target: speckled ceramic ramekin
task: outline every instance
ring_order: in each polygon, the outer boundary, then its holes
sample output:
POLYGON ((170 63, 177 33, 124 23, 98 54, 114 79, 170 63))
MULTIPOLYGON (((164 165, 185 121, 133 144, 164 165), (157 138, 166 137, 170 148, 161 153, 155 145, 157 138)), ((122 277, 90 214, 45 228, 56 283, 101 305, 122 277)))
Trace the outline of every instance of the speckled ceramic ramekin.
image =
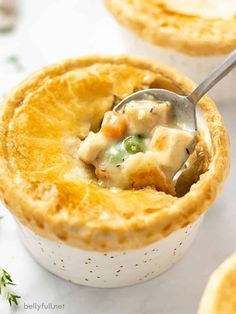
POLYGON ((201 217, 193 223, 169 235, 169 236, 142 249, 119 252, 111 252, 103 253, 99 252, 87 251, 67 246, 62 243, 45 239, 35 234, 31 230, 19 223, 20 236, 24 244, 38 263, 49 271, 62 278, 78 284, 94 287, 101 287, 105 288, 114 287, 119 287, 136 284, 155 277, 162 273, 172 266, 182 257, 189 247, 195 237, 200 224, 203 218, 201 217))
MULTIPOLYGON (((68 246, 59 241, 55 242, 44 238, 36 234, 19 222, 20 235, 23 242, 26 247, 38 263, 54 274, 62 278, 78 284, 94 287, 101 287, 105 288, 126 286, 136 284, 155 277, 159 275, 168 269, 178 261, 185 253, 190 246, 197 233, 198 228, 202 220, 202 215, 193 223, 172 233, 168 236, 148 246, 141 249, 137 249, 120 252, 102 252, 88 251, 68 246)), ((205 130, 205 141, 211 147, 211 141, 204 115, 202 111, 197 107, 197 113, 198 125, 200 129, 205 130)))
MULTIPOLYGON (((179 70, 185 74, 197 83, 199 83, 209 75, 227 56, 197 57, 189 56, 179 52, 165 48, 159 47, 144 41, 131 32, 120 26, 118 26, 121 30, 122 34, 121 38, 123 39, 124 45, 126 52, 133 55, 155 59, 159 62, 166 64, 179 70)), ((208 94, 216 101, 218 105, 223 101, 227 101, 231 100, 236 99, 236 91, 235 87, 236 81, 236 70, 234 70, 213 88, 208 94)))

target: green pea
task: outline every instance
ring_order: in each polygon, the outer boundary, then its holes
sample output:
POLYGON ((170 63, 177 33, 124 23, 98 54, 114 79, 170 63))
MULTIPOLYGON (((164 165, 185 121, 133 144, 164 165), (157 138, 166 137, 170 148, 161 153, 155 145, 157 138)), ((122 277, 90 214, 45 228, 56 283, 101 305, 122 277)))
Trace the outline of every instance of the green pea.
POLYGON ((107 150, 105 154, 105 158, 109 163, 113 164, 117 164, 122 163, 125 159, 127 155, 127 153, 120 144, 119 144, 111 147, 107 150))
POLYGON ((125 139, 123 143, 124 143, 124 146, 128 153, 133 154, 135 154, 139 152, 143 152, 144 150, 144 145, 143 138, 139 135, 133 135, 135 136, 130 136, 125 139))

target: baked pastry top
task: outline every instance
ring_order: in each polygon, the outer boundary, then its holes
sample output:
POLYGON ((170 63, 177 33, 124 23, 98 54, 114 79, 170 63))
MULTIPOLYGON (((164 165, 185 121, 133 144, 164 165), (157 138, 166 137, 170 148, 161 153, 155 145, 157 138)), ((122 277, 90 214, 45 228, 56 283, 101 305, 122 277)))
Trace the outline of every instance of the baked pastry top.
POLYGON ((200 305, 199 309, 198 314, 235 314, 236 312, 236 253, 230 257, 221 265, 217 268, 211 276, 206 288, 202 299, 200 305))
POLYGON ((0 191, 5 204, 20 221, 38 234, 53 240, 62 241, 72 246, 99 251, 120 250, 145 246, 196 220, 212 203, 220 191, 229 169, 229 146, 227 133, 222 119, 213 102, 206 96, 199 104, 204 114, 209 132, 209 142, 210 160, 203 157, 203 162, 201 162, 205 136, 200 134, 198 149, 193 153, 197 155, 197 163, 190 161, 190 166, 179 180, 177 195, 173 196, 149 187, 137 190, 130 189, 124 190, 104 187, 97 184, 93 169, 78 157, 78 150, 81 143, 91 131, 98 132, 105 112, 109 111, 118 101, 135 91, 152 87, 165 88, 181 94, 187 94, 195 87, 192 82, 176 71, 157 63, 125 56, 117 57, 104 57, 97 56, 69 60, 42 69, 29 77, 12 91, 4 102, 1 112, 0 155, 0 191), (189 186, 189 177, 193 180, 189 186))
POLYGON ((197 0, 192 1, 182 0, 104 0, 106 5, 109 10, 122 25, 133 31, 139 36, 148 41, 159 46, 170 48, 194 56, 207 56, 222 55, 228 53, 236 48, 236 0, 216 1, 209 0, 205 1, 197 0))

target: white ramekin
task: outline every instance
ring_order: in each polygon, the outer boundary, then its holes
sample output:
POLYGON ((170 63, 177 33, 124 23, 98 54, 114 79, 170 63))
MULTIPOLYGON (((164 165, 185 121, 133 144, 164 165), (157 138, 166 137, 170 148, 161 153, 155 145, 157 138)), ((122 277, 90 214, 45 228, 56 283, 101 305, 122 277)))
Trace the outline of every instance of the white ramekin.
POLYGON ((94 287, 101 287, 105 288, 114 287, 119 287, 136 284, 155 277, 162 273, 178 261, 185 253, 194 239, 203 217, 199 217, 194 223, 171 234, 169 236, 142 249, 119 252, 109 252, 105 253, 90 251, 85 251, 80 249, 67 246, 62 243, 49 240, 35 234, 29 229, 18 222, 20 232, 20 236, 25 246, 35 259, 35 260, 49 271, 62 278, 78 284, 94 287))
MULTIPOLYGON (((131 32, 122 27, 119 26, 122 32, 121 37, 123 41, 125 52, 129 54, 144 57, 151 58, 156 60, 161 63, 166 64, 179 70, 191 79, 197 83, 199 83, 209 75, 227 56, 222 56, 216 57, 212 56, 208 57, 195 57, 186 55, 173 50, 156 46, 145 41, 141 39, 131 32)), ((209 94, 218 104, 223 101, 227 101, 229 100, 236 99, 236 70, 233 70, 231 73, 215 86, 209 94)))
MULTIPOLYGON (((172 233, 168 236, 144 248, 119 252, 107 252, 105 253, 83 250, 65 245, 61 242, 56 242, 43 238, 35 233, 17 221, 19 226, 21 239, 26 247, 38 263, 54 274, 64 279, 69 280, 75 283, 88 286, 109 288, 110 287, 119 287, 131 285, 156 277, 165 271, 178 261, 182 257, 189 247, 196 235, 199 226, 202 220, 202 215, 194 223, 187 226, 172 233)), ((205 130, 205 139, 209 146, 211 146, 211 140, 203 112, 197 107, 198 128, 205 130)))

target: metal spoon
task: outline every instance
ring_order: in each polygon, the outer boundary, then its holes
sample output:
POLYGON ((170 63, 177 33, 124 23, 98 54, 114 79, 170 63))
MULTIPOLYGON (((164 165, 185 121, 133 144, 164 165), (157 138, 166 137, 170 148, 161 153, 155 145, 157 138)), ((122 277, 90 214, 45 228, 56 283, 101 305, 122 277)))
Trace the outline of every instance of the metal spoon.
POLYGON ((176 122, 179 127, 192 133, 193 135, 193 141, 189 148, 190 153, 194 150, 196 142, 197 130, 196 106, 200 99, 214 86, 233 69, 236 65, 236 50, 230 54, 220 66, 215 70, 188 96, 182 96, 170 91, 161 89, 148 89, 136 92, 123 99, 122 101, 115 106, 113 110, 118 111, 122 109, 125 105, 131 101, 150 99, 150 97, 154 100, 165 101, 169 101, 172 105, 174 111, 176 122))

